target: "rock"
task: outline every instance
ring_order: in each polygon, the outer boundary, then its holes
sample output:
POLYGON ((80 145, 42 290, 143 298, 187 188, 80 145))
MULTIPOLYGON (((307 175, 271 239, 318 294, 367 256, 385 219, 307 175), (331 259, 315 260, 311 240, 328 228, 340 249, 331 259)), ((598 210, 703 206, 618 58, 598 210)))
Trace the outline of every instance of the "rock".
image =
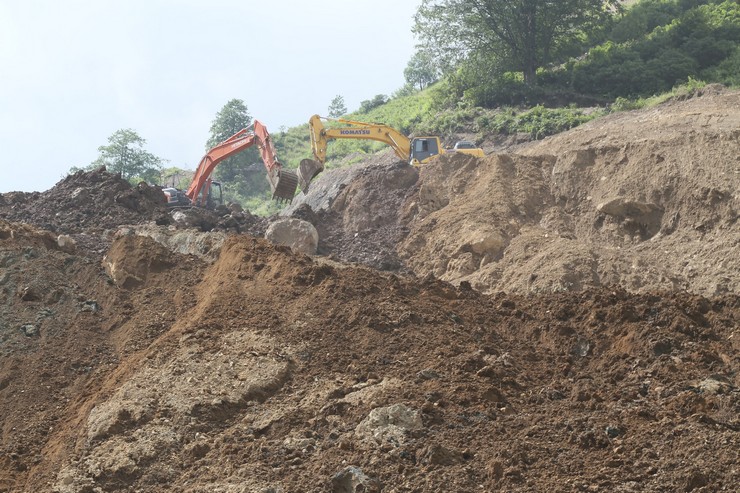
POLYGON ((30 324, 23 324, 20 329, 26 337, 36 337, 40 335, 40 330, 36 325, 30 324))
POLYGON ((26 301, 39 301, 42 297, 36 288, 31 286, 27 286, 20 289, 17 294, 21 300, 26 301))
POLYGON ((298 219, 289 218, 278 220, 270 225, 265 234, 265 238, 276 244, 288 246, 295 250, 308 255, 315 255, 318 245, 318 233, 315 227, 311 223, 298 219))
POLYGON ((81 304, 80 311, 83 312, 91 312, 95 313, 100 311, 101 309, 100 305, 94 300, 86 300, 81 304))
POLYGON ((378 443, 389 442, 400 444, 406 440, 406 436, 411 432, 421 430, 423 426, 422 420, 419 412, 402 404, 395 404, 391 406, 373 409, 367 417, 359 424, 355 430, 357 434, 373 440, 378 443))
POLYGON ((628 218, 639 219, 648 217, 654 214, 663 212, 663 208, 656 204, 628 200, 622 197, 618 197, 609 201, 602 203, 597 206, 597 210, 602 213, 622 218, 628 218))
POLYGON ((73 253, 76 249, 77 242, 69 235, 64 234, 57 237, 57 243, 60 249, 64 251, 69 253, 73 253))
POLYGON ((727 394, 732 390, 732 386, 726 377, 719 375, 713 375, 699 382, 695 382, 690 386, 704 393, 713 394, 727 394))
POLYGON ((232 202, 231 202, 227 204, 227 209, 233 213, 240 213, 244 211, 243 207, 238 203, 232 202))
POLYGON ((608 437, 613 439, 623 434, 623 430, 620 428, 616 426, 608 426, 605 428, 605 432, 608 437))
POLYGON ((360 468, 353 466, 349 466, 335 475, 331 480, 331 493, 380 493, 382 486, 376 479, 373 479, 364 474, 360 468))
POLYGON ((463 454, 459 452, 437 444, 433 444, 425 449, 422 454, 422 462, 427 464, 442 465, 452 465, 460 463, 463 461, 463 454))
POLYGON ((698 488, 701 488, 709 484, 709 480, 705 474, 697 471, 692 473, 686 480, 684 491, 689 492, 694 490, 698 488))

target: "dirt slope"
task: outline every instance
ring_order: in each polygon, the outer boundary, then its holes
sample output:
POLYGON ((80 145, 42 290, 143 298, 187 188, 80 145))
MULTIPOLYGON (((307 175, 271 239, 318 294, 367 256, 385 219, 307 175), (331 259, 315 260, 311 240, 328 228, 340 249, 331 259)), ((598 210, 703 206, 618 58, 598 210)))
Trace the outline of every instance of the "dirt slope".
POLYGON ((446 159, 422 168, 419 189, 407 202, 410 234, 400 248, 401 256, 418 275, 432 274, 455 283, 465 279, 482 291, 528 292, 578 290, 591 286, 618 285, 637 293, 659 289, 684 290, 709 295, 740 291, 740 264, 734 253, 740 246, 740 227, 737 222, 740 204, 740 94, 711 88, 687 100, 676 100, 648 110, 612 115, 543 141, 524 146, 514 154, 495 154, 483 160, 446 159))
POLYGON ((740 265, 735 253, 740 246, 740 228, 737 223, 740 199, 740 92, 709 86, 689 97, 673 100, 651 109, 614 114, 542 141, 500 147, 481 161, 463 156, 444 156, 420 168, 418 176, 388 153, 376 157, 376 162, 323 176, 304 202, 318 215, 302 214, 319 228, 323 236, 320 253, 386 270, 409 271, 421 278, 429 274, 455 284, 465 280, 484 293, 502 291, 524 293, 576 291, 591 287, 617 285, 630 291, 681 290, 707 295, 740 292, 740 265))
POLYGON ((0 235, 0 492, 333 492, 541 491, 692 492, 736 491, 740 480, 740 299, 737 282, 738 92, 713 91, 647 111, 616 115, 544 142, 530 144, 482 160, 446 159, 417 171, 382 155, 346 174, 338 173, 289 211, 320 224, 322 258, 310 258, 244 234, 202 233, 204 221, 228 232, 265 227, 247 213, 179 219, 161 214, 156 194, 130 187, 107 173, 75 175, 44 194, 0 194, 1 216, 0 235), (60 241, 59 233, 71 234, 77 245, 60 241), (366 263, 385 272, 336 260, 366 263), (195 234, 177 228, 198 225, 195 234), (395 275, 409 269, 418 276, 395 275))
POLYGON ((737 295, 710 300, 687 294, 632 295, 622 291, 594 290, 578 295, 563 293, 537 297, 485 296, 437 281, 419 282, 358 268, 329 266, 243 235, 230 238, 210 268, 193 258, 172 254, 148 238, 124 235, 114 242, 102 268, 56 250, 43 233, 4 224, 2 246, 6 266, 2 370, 3 448, 2 487, 6 491, 346 491, 362 477, 367 491, 452 491, 493 490, 732 491, 740 477, 737 467, 739 429, 737 295), (37 323, 39 333, 27 334, 17 327, 48 309, 55 313, 37 323), (21 296, 28 279, 36 279, 38 298, 21 296), (44 291, 61 290, 58 301, 50 304, 44 291), (63 277, 42 277, 40 272, 65 272, 63 277))

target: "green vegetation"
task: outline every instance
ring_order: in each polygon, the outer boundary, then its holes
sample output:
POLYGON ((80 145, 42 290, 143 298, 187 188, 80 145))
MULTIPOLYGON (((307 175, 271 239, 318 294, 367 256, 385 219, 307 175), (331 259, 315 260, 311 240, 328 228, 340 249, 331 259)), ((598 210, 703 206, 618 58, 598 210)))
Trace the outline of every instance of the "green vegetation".
POLYGON ((82 170, 94 170, 104 165, 110 173, 120 173, 122 177, 133 184, 143 181, 154 183, 159 182, 163 160, 144 149, 146 140, 141 137, 133 129, 118 129, 108 139, 108 144, 98 147, 99 157, 89 165, 81 168, 77 167, 71 167, 70 174, 82 170))
MULTIPOLYGON (((448 106, 462 103, 474 106, 493 107, 504 105, 548 105, 608 103, 618 97, 627 98, 650 97, 693 79, 735 85, 740 84, 740 3, 732 0, 643 0, 626 9, 614 9, 610 17, 598 25, 586 22, 567 40, 554 44, 547 57, 535 56, 537 69, 534 78, 510 61, 506 51, 497 50, 492 40, 487 50, 467 43, 464 32, 457 38, 425 36, 423 50, 433 49, 436 42, 445 82, 444 103, 448 106), (469 49, 456 51, 458 59, 452 65, 448 54, 450 40, 469 49)), ((431 27, 439 15, 440 5, 457 4, 464 0, 446 0, 438 2, 425 1, 417 16, 417 25, 427 23, 431 27), (431 3, 438 6, 430 14, 423 6, 431 3)), ((477 4, 499 4, 492 0, 465 0, 477 4)), ((511 2, 514 8, 531 2, 511 2)))

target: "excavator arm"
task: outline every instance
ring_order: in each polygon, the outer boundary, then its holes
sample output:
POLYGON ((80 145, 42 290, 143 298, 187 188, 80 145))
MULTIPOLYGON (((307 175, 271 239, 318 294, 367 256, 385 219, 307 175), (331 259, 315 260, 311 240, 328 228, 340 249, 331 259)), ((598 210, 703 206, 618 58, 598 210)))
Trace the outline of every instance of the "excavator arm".
POLYGON ((263 161, 267 170, 268 179, 275 199, 292 200, 298 180, 295 173, 283 169, 281 164, 277 159, 272 140, 265 126, 260 122, 255 120, 253 132, 246 128, 241 130, 208 151, 201 160, 197 168, 192 182, 186 193, 192 204, 205 206, 212 181, 210 177, 217 165, 224 160, 245 150, 257 144, 263 161))
POLYGON ((299 185, 302 191, 306 193, 311 180, 323 170, 326 158, 328 140, 341 139, 375 140, 389 145, 401 160, 408 161, 411 151, 411 141, 404 135, 393 128, 386 125, 355 121, 344 119, 327 119, 314 114, 309 121, 309 131, 312 151, 316 160, 306 159, 302 160, 299 166, 298 173, 299 185), (344 124, 351 125, 351 127, 332 128, 326 128, 321 120, 331 120, 344 124))
POLYGON ((255 142, 255 134, 246 129, 242 129, 224 141, 209 150, 201 160, 197 168, 192 182, 186 192, 186 196, 190 199, 191 203, 201 206, 205 206, 209 194, 212 181, 210 177, 216 166, 222 161, 251 147, 255 142))
POLYGON ((446 149, 442 147, 440 138, 436 136, 421 136, 410 139, 395 129, 386 125, 341 119, 327 119, 314 114, 309 121, 309 129, 312 151, 316 160, 305 159, 300 162, 298 173, 299 186, 305 194, 313 178, 323 170, 326 159, 328 141, 334 139, 354 139, 373 140, 382 142, 392 147, 398 157, 412 165, 420 165, 426 163, 442 154, 453 152, 480 157, 484 156, 483 149, 475 148, 470 142, 460 143, 453 149, 446 149), (351 127, 326 128, 321 120, 330 120, 349 125, 351 127))

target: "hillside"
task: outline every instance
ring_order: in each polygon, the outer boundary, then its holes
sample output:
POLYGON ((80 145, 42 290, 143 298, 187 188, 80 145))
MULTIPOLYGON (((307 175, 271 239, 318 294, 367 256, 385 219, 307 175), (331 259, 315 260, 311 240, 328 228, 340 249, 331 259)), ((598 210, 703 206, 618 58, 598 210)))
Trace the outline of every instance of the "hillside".
POLYGON ((713 87, 650 109, 611 115, 552 138, 504 147, 480 160, 452 157, 415 170, 386 153, 349 168, 324 172, 307 195, 282 213, 312 221, 319 232, 319 256, 310 257, 260 239, 268 222, 235 210, 220 218, 170 216, 144 187, 134 189, 102 170, 74 175, 43 194, 0 194, 0 393, 1 427, 0 491, 78 493, 125 491, 239 492, 586 491, 735 491, 738 482, 740 388, 737 323, 740 316, 737 213, 740 184, 740 92, 713 87))

